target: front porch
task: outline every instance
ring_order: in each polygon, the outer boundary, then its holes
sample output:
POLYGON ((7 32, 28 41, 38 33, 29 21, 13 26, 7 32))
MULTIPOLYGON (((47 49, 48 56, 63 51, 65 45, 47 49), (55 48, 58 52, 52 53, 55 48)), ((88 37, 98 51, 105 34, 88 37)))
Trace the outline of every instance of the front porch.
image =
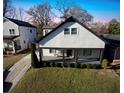
POLYGON ((4 43, 3 48, 4 54, 8 54, 19 53, 17 52, 21 50, 20 39, 15 39, 17 40, 11 39, 4 39, 3 41, 4 43))
POLYGON ((66 48, 59 48, 61 49, 55 48, 40 48, 38 49, 39 53, 36 54, 40 57, 39 58, 40 62, 45 63, 64 63, 62 64, 66 63, 64 64, 68 63, 81 64, 100 64, 102 60, 103 56, 104 49, 88 49, 86 50, 90 50, 94 53, 91 53, 91 55, 87 56, 84 54, 86 56, 83 56, 83 52, 81 52, 85 49, 81 48, 83 49, 79 48, 81 49, 78 48, 76 49, 66 48), (55 53, 55 56, 44 56, 43 53, 43 49, 53 49, 59 51, 61 51, 61 54, 57 55, 55 53), (68 50, 73 51, 72 54, 67 52, 68 50), (97 53, 99 54, 96 54, 96 56, 94 56, 95 54, 95 50, 96 52, 97 53))

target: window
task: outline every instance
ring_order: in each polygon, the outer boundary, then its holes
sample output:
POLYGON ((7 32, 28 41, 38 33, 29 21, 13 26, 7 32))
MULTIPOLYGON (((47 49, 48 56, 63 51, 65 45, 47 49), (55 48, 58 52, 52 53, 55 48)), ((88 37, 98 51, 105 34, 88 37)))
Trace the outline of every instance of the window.
POLYGON ((76 35, 77 33, 77 28, 71 28, 71 33, 72 35, 76 35))
POLYGON ((10 34, 15 34, 15 30, 13 29, 9 29, 10 34))
POLYGON ((55 53, 55 49, 49 49, 49 53, 55 53))
POLYGON ((45 36, 48 32, 48 30, 45 30, 45 36))
POLYGON ((67 35, 71 34, 70 33, 69 28, 65 28, 64 30, 64 34, 67 35))
POLYGON ((84 49, 83 51, 83 55, 86 56, 91 56, 92 52, 91 49, 84 49))
POLYGON ((30 33, 32 33, 32 30, 30 30, 30 33))
POLYGON ((26 43, 25 39, 24 41, 24 45, 26 43))

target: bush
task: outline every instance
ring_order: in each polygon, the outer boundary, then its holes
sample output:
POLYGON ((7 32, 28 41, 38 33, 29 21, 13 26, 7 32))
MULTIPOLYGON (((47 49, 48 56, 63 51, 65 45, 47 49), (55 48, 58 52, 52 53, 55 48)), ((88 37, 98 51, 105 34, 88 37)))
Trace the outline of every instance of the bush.
POLYGON ((91 69, 92 67, 92 65, 90 64, 86 64, 87 69, 91 69))
POLYGON ((93 69, 96 69, 97 67, 96 63, 95 65, 94 63, 92 66, 93 69))
POLYGON ((55 62, 53 62, 53 67, 55 67, 55 62))
POLYGON ((108 67, 109 61, 107 59, 103 59, 102 64, 101 62, 101 67, 105 69, 108 67))
POLYGON ((43 65, 45 67, 48 65, 44 62, 43 65))
POLYGON ((49 63, 50 65, 51 68, 53 65, 53 63, 52 62, 49 63))
POLYGON ((86 64, 81 64, 81 68, 86 68, 87 67, 86 64))
POLYGON ((59 66, 58 65, 57 61, 56 63, 55 61, 55 67, 59 66))
POLYGON ((36 53, 35 55, 35 44, 32 44, 31 51, 31 64, 33 68, 41 67, 40 66, 36 53))

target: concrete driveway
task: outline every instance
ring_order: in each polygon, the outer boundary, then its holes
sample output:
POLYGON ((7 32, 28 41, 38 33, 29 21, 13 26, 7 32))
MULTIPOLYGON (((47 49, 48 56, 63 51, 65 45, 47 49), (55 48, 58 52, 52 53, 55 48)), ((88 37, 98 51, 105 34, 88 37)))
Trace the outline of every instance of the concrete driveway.
POLYGON ((12 89, 18 82, 26 72, 31 66, 31 54, 28 54, 28 55, 24 57, 11 67, 8 71, 4 71, 4 76, 3 74, 4 78, 4 85, 3 83, 4 88, 3 91, 6 92, 10 92, 12 89))

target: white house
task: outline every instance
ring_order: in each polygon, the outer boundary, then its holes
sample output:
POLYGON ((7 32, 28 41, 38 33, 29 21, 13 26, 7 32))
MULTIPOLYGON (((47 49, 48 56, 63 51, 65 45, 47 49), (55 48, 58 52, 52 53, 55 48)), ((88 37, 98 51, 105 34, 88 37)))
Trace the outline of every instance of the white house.
POLYGON ((38 41, 39 46, 40 50, 40 57, 42 60, 42 56, 62 56, 64 61, 69 58, 73 59, 73 61, 78 62, 96 62, 100 63, 102 59, 105 46, 105 41, 102 39, 92 31, 84 25, 79 22, 79 21, 72 17, 70 17, 51 31, 38 41))
POLYGON ((7 51, 11 53, 17 53, 26 49, 29 48, 29 47, 32 42, 36 42, 37 35, 37 31, 36 27, 26 22, 14 19, 9 18, 5 18, 4 16, 3 21, 3 43, 4 41, 3 48, 4 52, 7 51))

